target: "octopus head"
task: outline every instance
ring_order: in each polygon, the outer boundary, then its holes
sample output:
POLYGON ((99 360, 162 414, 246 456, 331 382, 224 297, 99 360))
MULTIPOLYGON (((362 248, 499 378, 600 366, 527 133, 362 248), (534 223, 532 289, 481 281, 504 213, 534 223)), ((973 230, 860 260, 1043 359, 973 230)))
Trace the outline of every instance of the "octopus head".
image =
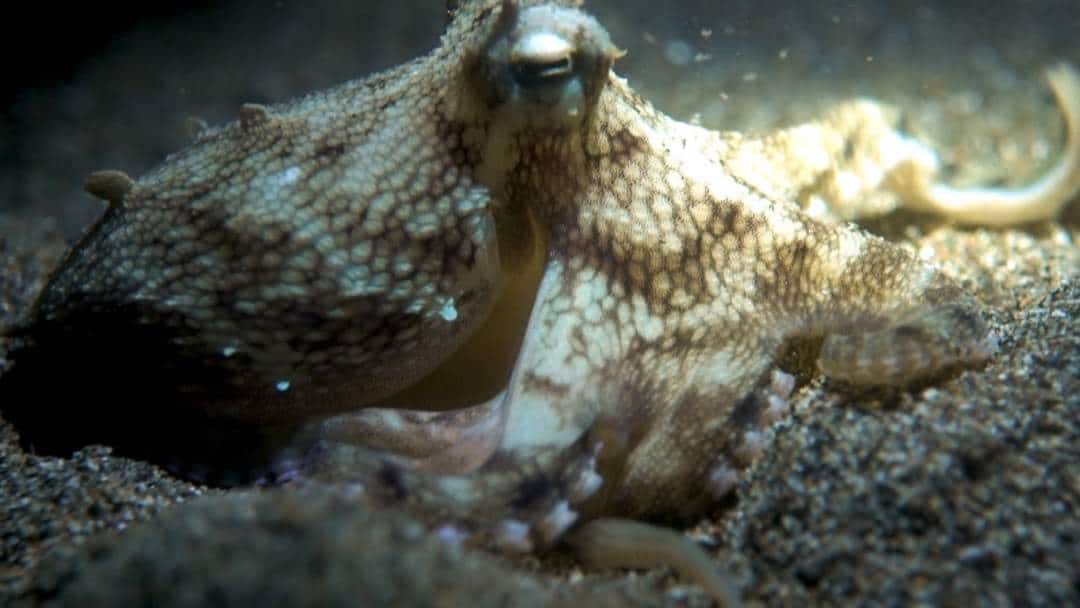
POLYGON ((486 97, 491 105, 514 112, 531 123, 555 126, 568 126, 580 123, 595 103, 613 62, 622 54, 613 44, 606 30, 592 17, 574 8, 548 4, 523 8, 514 2, 504 2, 500 21, 480 59, 481 86, 486 89, 486 97))

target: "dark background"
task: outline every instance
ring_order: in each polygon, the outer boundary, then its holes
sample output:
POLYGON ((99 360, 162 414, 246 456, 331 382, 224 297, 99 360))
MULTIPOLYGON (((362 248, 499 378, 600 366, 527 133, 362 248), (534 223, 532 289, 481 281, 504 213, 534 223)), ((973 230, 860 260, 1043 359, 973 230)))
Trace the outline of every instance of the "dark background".
MULTIPOLYGON (((113 167, 137 176, 185 143, 190 118, 216 123, 232 119, 240 103, 281 100, 393 65, 434 45, 443 23, 442 0, 265 2, 241 0, 230 2, 163 2, 124 6, 102 3, 57 6, 49 3, 29 4, 4 38, 5 74, 0 95, 0 211, 55 221, 66 238, 73 238, 98 211, 93 201, 81 192, 81 182, 90 171, 113 167)), ((586 4, 630 53, 617 67, 650 99, 683 119, 698 112, 709 126, 745 129, 767 128, 812 113, 831 99, 861 93, 885 97, 932 94, 969 85, 963 79, 1006 93, 1039 86, 1039 71, 1046 63, 1067 57, 1079 64, 1080 3, 1069 0, 1002 2, 831 1, 807 3, 796 0, 656 3, 642 0, 600 0, 586 4), (672 66, 665 52, 672 42, 682 42, 699 60, 672 66)))

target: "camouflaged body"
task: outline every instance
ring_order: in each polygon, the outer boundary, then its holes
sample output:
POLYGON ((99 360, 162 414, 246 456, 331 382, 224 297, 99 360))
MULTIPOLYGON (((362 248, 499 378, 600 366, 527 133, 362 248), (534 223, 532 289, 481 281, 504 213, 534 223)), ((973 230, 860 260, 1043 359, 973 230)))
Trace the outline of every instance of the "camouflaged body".
MULTIPOLYGON (((45 289, 24 332, 29 352, 77 339, 90 354, 98 343, 134 360, 161 356, 167 384, 140 398, 149 405, 159 398, 209 419, 256 424, 310 424, 328 437, 354 439, 368 448, 345 476, 363 480, 373 495, 419 496, 412 506, 477 521, 541 523, 525 534, 537 543, 553 542, 579 514, 694 514, 732 490, 740 472, 763 451, 768 427, 783 414, 793 381, 769 373, 777 353, 791 338, 822 342, 817 365, 828 377, 858 384, 904 384, 954 365, 980 362, 994 350, 976 304, 937 270, 900 247, 855 228, 810 218, 795 202, 815 194, 850 156, 847 140, 893 134, 876 105, 845 105, 834 118, 760 139, 719 133, 675 121, 656 110, 610 70, 620 53, 596 21, 565 3, 476 0, 459 8, 439 47, 427 56, 375 76, 279 106, 244 106, 238 121, 212 131, 135 183, 105 179, 93 189, 112 199, 105 216, 72 251, 45 289), (128 347, 109 337, 139 335, 128 347)), ((884 187, 880 177, 856 183, 866 190, 884 187)), ((126 367, 111 360, 120 384, 126 367)))

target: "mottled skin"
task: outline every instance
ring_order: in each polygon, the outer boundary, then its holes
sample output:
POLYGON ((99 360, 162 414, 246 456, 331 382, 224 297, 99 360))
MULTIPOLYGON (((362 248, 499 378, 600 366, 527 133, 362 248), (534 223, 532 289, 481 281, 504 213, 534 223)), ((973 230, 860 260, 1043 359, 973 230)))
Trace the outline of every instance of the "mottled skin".
POLYGON ((15 390, 47 390, 31 382, 89 366, 115 375, 82 375, 74 391, 98 391, 149 423, 159 412, 180 412, 209 427, 273 429, 275 454, 266 465, 279 476, 305 475, 359 481, 372 501, 401 502, 474 538, 516 551, 555 542, 580 515, 692 516, 731 490, 741 471, 764 449, 763 430, 782 415, 791 379, 771 372, 773 359, 793 337, 822 341, 817 367, 830 378, 856 384, 901 385, 986 358, 994 348, 975 302, 938 271, 901 248, 849 226, 813 219, 796 204, 828 192, 840 167, 885 167, 844 178, 850 192, 902 187, 881 176, 920 160, 919 153, 877 163, 882 141, 896 136, 873 103, 850 104, 828 120, 760 139, 709 131, 664 117, 609 70, 620 53, 592 17, 557 3, 474 0, 459 8, 440 45, 432 54, 371 78, 275 107, 244 106, 238 121, 207 133, 137 182, 116 171, 94 175, 87 188, 111 202, 105 216, 68 255, 20 329, 14 368, 3 380, 10 417, 15 390), (867 133, 877 128, 877 145, 843 145, 867 133))

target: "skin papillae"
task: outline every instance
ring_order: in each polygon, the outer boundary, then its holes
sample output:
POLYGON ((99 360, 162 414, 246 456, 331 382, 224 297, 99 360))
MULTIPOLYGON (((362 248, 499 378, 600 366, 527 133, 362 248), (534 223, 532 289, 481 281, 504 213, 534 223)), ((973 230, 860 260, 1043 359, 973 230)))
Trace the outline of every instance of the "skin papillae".
POLYGON ((1054 214, 1077 189, 1077 77, 1059 66, 1050 78, 1071 129, 1066 154, 1049 175, 1028 189, 960 191, 936 185, 934 154, 894 130, 881 106, 867 100, 843 105, 821 121, 758 138, 701 129, 661 115, 610 70, 621 53, 594 19, 568 3, 474 0, 458 7, 440 44, 431 54, 381 74, 277 106, 245 105, 237 122, 202 133, 195 143, 136 181, 115 170, 92 175, 86 188, 109 202, 106 214, 63 259, 26 320, 11 331, 13 368, 0 381, 4 416, 16 423, 26 444, 44 452, 102 440, 218 482, 304 477, 361 482, 371 503, 408 506, 443 532, 513 552, 551 546, 571 531, 584 556, 598 564, 677 562, 727 604, 734 598, 688 544, 614 518, 693 518, 733 490, 741 473, 765 448, 763 430, 783 415, 793 379, 772 369, 774 359, 793 338, 817 342, 819 372, 845 384, 902 386, 987 359, 996 347, 975 302, 940 272, 901 248, 853 227, 809 217, 798 204, 820 197, 853 217, 869 194, 887 191, 920 207, 948 211, 948 199, 983 208, 983 217, 1022 221, 1054 214))

